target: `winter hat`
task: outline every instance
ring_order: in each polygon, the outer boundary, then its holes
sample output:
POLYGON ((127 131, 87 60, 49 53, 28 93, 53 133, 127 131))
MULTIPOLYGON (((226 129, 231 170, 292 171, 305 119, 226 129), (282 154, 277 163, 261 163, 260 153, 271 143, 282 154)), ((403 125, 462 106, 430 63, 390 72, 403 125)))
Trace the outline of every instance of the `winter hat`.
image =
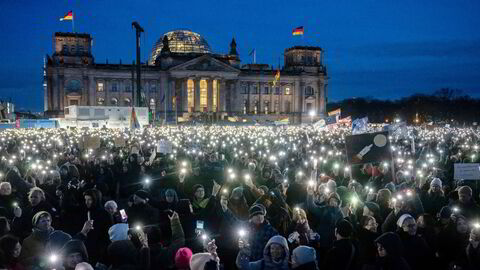
POLYGON ((251 218, 256 215, 266 215, 266 211, 263 205, 259 204, 255 204, 251 206, 249 210, 249 218, 251 218))
POLYGON ((243 188, 241 187, 237 187, 233 189, 231 193, 230 198, 236 200, 240 199, 243 195, 243 188))
POLYGON ((199 188, 203 188, 204 190, 204 186, 200 184, 195 184, 192 188, 193 193, 195 193, 199 188))
POLYGON ((214 260, 213 256, 209 253, 197 253, 193 255, 192 256, 190 262, 190 269, 193 270, 204 270, 204 267, 207 262, 211 260, 214 260))
POLYGON ((462 187, 458 188, 458 194, 466 194, 471 196, 472 194, 472 189, 468 186, 460 186, 462 187))
POLYGON ((149 197, 149 195, 147 191, 143 190, 139 190, 137 191, 133 194, 141 198, 142 199, 147 200, 149 197))
POLYGON ((342 219, 338 221, 336 225, 336 231, 340 236, 345 237, 349 237, 351 236, 353 232, 353 228, 352 224, 348 221, 344 219, 342 219))
POLYGON ((190 262, 192 257, 192 252, 189 248, 185 247, 183 248, 178 249, 175 255, 175 265, 177 269, 183 268, 187 268, 190 266, 190 262))
POLYGON ((375 215, 379 213, 380 209, 379 205, 377 203, 370 201, 364 204, 365 206, 366 207, 375 214, 375 215))
POLYGON ((295 268, 304 264, 316 261, 316 252, 314 248, 300 245, 292 251, 292 262, 294 262, 293 267, 294 268, 295 268))
POLYGON ((409 218, 414 219, 410 214, 403 214, 397 221, 397 225, 398 227, 402 227, 403 224, 405 220, 409 218))
POLYGON ((129 230, 128 224, 124 223, 119 223, 110 227, 108 231, 109 237, 111 242, 122 240, 128 240, 128 228, 129 230))
POLYGON ((49 214, 47 211, 42 211, 38 212, 33 216, 32 220, 32 224, 35 228, 40 218, 45 216, 49 216, 51 218, 50 212, 49 214))
POLYGON ((392 257, 397 257, 402 255, 402 253, 403 247, 402 242, 398 234, 392 232, 388 232, 383 234, 375 240, 375 243, 377 243, 381 244, 384 249, 386 250, 387 254, 388 255, 392 257))
POLYGON ((60 230, 54 230, 49 236, 49 238, 45 248, 49 253, 54 252, 61 250, 64 245, 72 239, 71 235, 68 234, 60 230))
POLYGON ((430 183, 430 187, 435 186, 440 186, 438 187, 442 188, 442 181, 438 178, 434 178, 430 183))
POLYGON ((445 207, 442 207, 439 213, 440 217, 440 218, 445 219, 449 219, 451 217, 452 213, 453 213, 451 208, 447 206, 443 206, 445 207))
POLYGON ((88 261, 88 255, 87 250, 83 242, 79 240, 70 240, 64 245, 62 249, 62 253, 63 257, 67 257, 70 254, 75 253, 79 253, 81 254, 84 261, 88 261))
POLYGON ((392 182, 390 182, 386 184, 385 187, 386 189, 390 190, 391 194, 392 193, 396 192, 396 187, 394 183, 392 182))

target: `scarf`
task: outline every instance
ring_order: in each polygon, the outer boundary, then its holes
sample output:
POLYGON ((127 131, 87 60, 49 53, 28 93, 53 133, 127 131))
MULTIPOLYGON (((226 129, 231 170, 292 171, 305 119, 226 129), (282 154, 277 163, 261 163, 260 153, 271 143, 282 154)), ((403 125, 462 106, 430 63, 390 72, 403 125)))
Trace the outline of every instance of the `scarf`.
POLYGON ((195 208, 200 208, 204 209, 207 205, 209 201, 210 198, 206 198, 200 201, 196 200, 197 199, 193 200, 192 206, 195 208))

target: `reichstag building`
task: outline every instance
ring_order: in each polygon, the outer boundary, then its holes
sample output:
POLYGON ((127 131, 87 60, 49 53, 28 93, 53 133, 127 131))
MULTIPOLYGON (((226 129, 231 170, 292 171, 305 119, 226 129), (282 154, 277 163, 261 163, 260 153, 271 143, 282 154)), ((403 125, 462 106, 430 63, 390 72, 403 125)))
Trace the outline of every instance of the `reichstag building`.
MULTIPOLYGON (((185 121, 201 115, 215 115, 216 119, 225 119, 229 116, 249 117, 274 120, 288 117, 291 123, 310 121, 309 114, 314 111, 316 116, 324 116, 327 99, 327 74, 323 59, 323 50, 319 47, 295 46, 284 50, 284 66, 279 70, 280 76, 275 80, 278 69, 266 64, 242 64, 236 48, 236 43, 233 38, 226 54, 213 52, 207 41, 200 34, 187 30, 174 30, 166 33, 159 38, 152 50, 148 63, 141 63, 141 87, 143 104, 148 107, 157 119, 177 116, 185 121)), ((71 105, 92 106, 131 106, 136 98, 135 64, 131 63, 96 63, 92 51, 92 38, 90 34, 68 33, 55 33, 53 40, 53 54, 45 57, 44 88, 44 108, 46 115, 53 117, 62 117, 64 108, 71 105)))

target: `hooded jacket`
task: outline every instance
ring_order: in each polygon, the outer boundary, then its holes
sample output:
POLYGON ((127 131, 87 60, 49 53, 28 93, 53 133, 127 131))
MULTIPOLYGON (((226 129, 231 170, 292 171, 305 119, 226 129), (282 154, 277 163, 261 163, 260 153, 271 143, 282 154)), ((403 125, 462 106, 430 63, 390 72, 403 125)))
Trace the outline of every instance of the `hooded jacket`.
POLYGON ((263 258, 257 261, 249 262, 248 251, 244 250, 240 251, 237 257, 236 263, 238 268, 242 270, 289 270, 289 250, 287 240, 282 236, 277 235, 272 237, 267 243, 264 248, 263 253, 263 258), (284 250, 284 257, 278 262, 273 261, 270 252, 270 246, 273 244, 277 244, 281 246, 284 250))
POLYGON ((403 246, 400 237, 396 233, 388 232, 383 234, 375 240, 375 243, 379 243, 386 251, 387 255, 384 257, 378 257, 376 264, 377 269, 388 270, 410 270, 411 268, 403 257, 403 246))
MULTIPOLYGON (((69 240, 63 247, 61 251, 62 254, 64 258, 68 256, 70 254, 76 253, 80 253, 82 256, 83 262, 88 262, 88 255, 87 250, 83 242, 79 240, 69 240)), ((70 268, 64 268, 67 270, 70 268)))

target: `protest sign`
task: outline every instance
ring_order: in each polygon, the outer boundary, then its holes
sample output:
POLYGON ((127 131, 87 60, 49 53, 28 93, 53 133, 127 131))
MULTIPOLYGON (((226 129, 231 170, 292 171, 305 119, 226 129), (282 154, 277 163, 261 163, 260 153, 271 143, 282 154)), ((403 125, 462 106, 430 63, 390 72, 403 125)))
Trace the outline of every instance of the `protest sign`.
POLYGON ((478 163, 455 163, 454 166, 454 179, 457 180, 480 180, 480 164, 478 163))
POLYGON ((353 135, 367 132, 368 128, 368 117, 363 117, 365 118, 355 119, 352 123, 352 133, 353 135))
POLYGON ((169 141, 163 140, 159 140, 157 144, 157 152, 165 154, 172 153, 173 147, 172 143, 169 141))
POLYGON ((84 139, 84 147, 88 149, 97 149, 100 147, 101 143, 100 137, 96 136, 89 136, 84 139))
POLYGON ((114 143, 116 147, 124 147, 125 145, 125 139, 122 137, 117 137, 114 139, 114 143))
POLYGON ((388 132, 382 131, 384 132, 367 133, 356 135, 346 136, 346 146, 347 160, 349 164, 356 165, 360 164, 382 162, 387 160, 391 160, 390 143, 388 137, 388 132))

